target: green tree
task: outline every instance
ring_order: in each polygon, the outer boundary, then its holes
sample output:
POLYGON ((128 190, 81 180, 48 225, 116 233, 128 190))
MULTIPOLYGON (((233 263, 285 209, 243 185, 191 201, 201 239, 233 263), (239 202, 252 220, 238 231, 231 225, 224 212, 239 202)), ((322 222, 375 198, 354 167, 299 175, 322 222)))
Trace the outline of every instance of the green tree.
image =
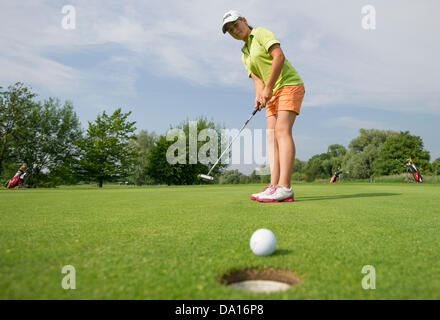
POLYGON ((329 153, 330 154, 332 158, 339 158, 343 157, 346 153, 347 151, 345 147, 339 144, 333 144, 329 146, 328 149, 327 153, 329 153))
POLYGON ((320 178, 328 178, 332 173, 332 160, 331 162, 332 157, 330 153, 324 153, 315 155, 310 158, 305 169, 306 179, 309 182, 313 181, 320 178))
POLYGON ((249 183, 249 177, 247 175, 243 174, 240 175, 240 179, 239 183, 241 184, 245 184, 249 183))
POLYGON ((431 167, 432 172, 436 175, 440 175, 440 157, 436 159, 432 162, 431 167))
POLYGON ((128 179, 137 185, 149 184, 152 182, 150 177, 146 173, 147 164, 147 160, 150 150, 155 144, 158 140, 158 136, 154 132, 150 133, 146 130, 142 130, 137 136, 137 140, 131 140, 130 143, 137 151, 138 155, 133 165, 131 177, 128 179))
POLYGON ((248 182, 249 183, 261 183, 262 181, 262 176, 257 174, 257 171, 255 170, 253 170, 249 177, 248 182))
POLYGON ((380 148, 390 136, 395 136, 399 133, 390 130, 366 129, 360 129, 360 135, 352 140, 351 141, 348 146, 349 150, 344 156, 342 160, 342 168, 345 172, 349 172, 349 176, 353 178, 368 178, 373 175, 373 169, 374 163, 379 156, 379 150, 380 148))
POLYGON ((347 149, 343 146, 339 144, 333 144, 328 147, 327 155, 328 154, 330 155, 330 159, 328 161, 327 167, 329 168, 331 167, 330 172, 331 170, 331 176, 338 170, 342 168, 342 164, 343 160, 344 157, 347 152, 347 149))
POLYGON ((295 159, 293 168, 293 172, 304 173, 305 170, 307 165, 307 161, 301 161, 300 159, 296 158, 295 159))
POLYGON ((409 134, 409 131, 405 131, 396 136, 392 136, 387 139, 379 151, 379 156, 374 165, 374 174, 378 176, 382 175, 397 174, 406 172, 406 168, 405 164, 410 157, 414 163, 422 173, 425 171, 429 170, 430 165, 429 161, 430 157, 429 151, 424 150, 424 145, 421 137, 409 134))
POLYGON ((74 157, 78 154, 78 148, 73 143, 81 137, 80 123, 71 103, 67 101, 62 107, 58 99, 50 98, 41 103, 34 103, 29 117, 30 123, 27 129, 28 136, 13 148, 17 160, 21 163, 27 163, 29 175, 28 184, 36 186, 43 185, 53 186, 57 184, 73 182, 74 180, 72 169, 73 161, 74 157))
POLYGON ((389 136, 398 135, 398 132, 393 131, 389 130, 367 129, 360 128, 360 135, 352 140, 349 145, 349 149, 357 153, 363 152, 366 147, 372 145, 378 148, 386 141, 389 136))
POLYGON ((307 161, 302 161, 299 159, 295 158, 293 170, 291 177, 291 180, 298 181, 305 181, 306 179, 306 173, 307 161))
MULTIPOLYGON (((222 135, 221 128, 205 118, 202 117, 195 121, 197 132, 190 132, 190 121, 186 121, 175 127, 171 127, 168 132, 173 140, 168 141, 166 135, 160 136, 155 146, 151 148, 150 152, 147 158, 146 174, 156 183, 165 184, 189 185, 194 184, 211 183, 197 178, 197 174, 208 172, 210 168, 221 154, 222 147, 220 143, 222 135), (215 154, 211 155, 210 151, 206 151, 206 155, 211 158, 206 164, 199 161, 205 150, 205 146, 215 142, 217 146, 217 158, 215 154), (191 158, 190 145, 190 137, 196 140, 191 142, 195 144, 197 159, 191 158), (201 133, 206 129, 213 133, 213 137, 201 137, 201 133), (170 150, 174 152, 174 160, 170 162, 167 158, 167 153, 170 157, 170 150), (173 148, 177 145, 181 146, 175 150, 173 148), (198 135, 193 137, 194 133, 198 135)), ((218 175, 227 165, 220 161, 211 173, 212 176, 218 175)))
POLYGON ((88 122, 89 126, 85 138, 76 142, 77 146, 82 150, 77 165, 77 172, 84 180, 97 182, 99 187, 102 187, 103 183, 107 181, 114 181, 124 178, 128 176, 137 156, 136 148, 129 141, 137 138, 133 132, 137 129, 134 127, 135 123, 127 120, 131 113, 122 113, 120 107, 111 116, 107 115, 105 111, 99 115, 94 122, 88 122))
POLYGON ((344 158, 342 168, 350 177, 357 179, 361 179, 370 177, 372 173, 372 169, 369 164, 374 161, 377 156, 375 154, 372 146, 369 147, 366 147, 364 152, 358 153, 352 151, 348 151, 348 152, 344 158))
POLYGON ((25 141, 29 135, 29 128, 32 124, 29 118, 32 109, 35 103, 32 99, 37 95, 20 82, 18 82, 13 85, 8 87, 8 90, 4 91, 0 89, 0 172, 1 177, 5 164, 17 161, 13 152, 13 148, 25 141))
POLYGON ((183 177, 181 177, 182 165, 180 164, 171 165, 167 162, 166 155, 168 148, 174 143, 171 141, 167 141, 166 136, 161 135, 155 145, 151 149, 148 155, 146 163, 146 173, 152 180, 153 184, 179 184, 183 177))
POLYGON ((343 157, 346 152, 345 146, 334 144, 328 147, 328 152, 316 155, 310 158, 303 170, 304 174, 302 175, 295 174, 295 179, 300 179, 305 176, 306 181, 312 182, 316 179, 326 179, 332 176, 333 174, 341 165, 343 157))
POLYGON ((219 177, 219 184, 243 184, 247 183, 247 176, 238 171, 238 169, 234 169, 236 170, 225 170, 219 177))

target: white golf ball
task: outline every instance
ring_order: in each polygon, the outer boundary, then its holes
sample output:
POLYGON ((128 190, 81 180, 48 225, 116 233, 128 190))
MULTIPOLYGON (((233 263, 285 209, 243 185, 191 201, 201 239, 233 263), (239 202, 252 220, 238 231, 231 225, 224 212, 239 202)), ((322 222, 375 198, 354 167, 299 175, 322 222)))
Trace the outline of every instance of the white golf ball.
POLYGON ((252 251, 255 255, 262 256, 266 256, 270 255, 275 251, 276 245, 276 237, 272 231, 264 228, 255 231, 252 235, 250 241, 250 247, 252 251))

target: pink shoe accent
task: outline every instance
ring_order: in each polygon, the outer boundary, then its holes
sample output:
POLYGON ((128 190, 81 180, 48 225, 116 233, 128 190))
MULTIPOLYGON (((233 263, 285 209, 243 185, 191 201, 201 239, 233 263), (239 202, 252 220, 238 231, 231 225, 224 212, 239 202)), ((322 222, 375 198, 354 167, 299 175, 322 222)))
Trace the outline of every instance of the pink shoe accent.
POLYGON ((274 199, 270 200, 264 200, 256 199, 260 202, 267 202, 265 203, 274 202, 294 202, 294 197, 292 196, 293 197, 289 197, 285 199, 279 200, 274 199))
POLYGON ((276 188, 277 187, 272 187, 272 188, 269 194, 272 195, 274 192, 275 194, 276 188))
MULTIPOLYGON (((253 196, 252 194, 250 197, 251 200, 258 200, 258 198, 253 196)), ((263 188, 261 192, 263 192, 268 188, 270 187, 268 186, 267 186, 263 188)))
MULTIPOLYGON (((271 194, 275 193, 276 189, 275 185, 274 187, 273 185, 272 189, 269 194, 271 195, 271 194)), ((258 198, 258 197, 254 200, 261 201, 263 201, 258 198)), ((263 191, 264 191, 269 187, 265 187, 263 191)))

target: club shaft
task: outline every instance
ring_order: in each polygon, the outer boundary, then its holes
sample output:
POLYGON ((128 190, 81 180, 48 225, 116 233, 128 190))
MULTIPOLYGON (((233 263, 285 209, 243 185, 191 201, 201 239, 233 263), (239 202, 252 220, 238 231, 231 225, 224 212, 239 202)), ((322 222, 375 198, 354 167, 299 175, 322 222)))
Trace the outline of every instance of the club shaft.
POLYGON ((215 163, 211 168, 208 173, 207 175, 210 175, 211 172, 216 166, 225 153, 229 150, 230 147, 246 126, 255 114, 255 111, 245 123, 239 131, 237 135, 236 135, 228 146, 223 152, 216 162, 215 163))

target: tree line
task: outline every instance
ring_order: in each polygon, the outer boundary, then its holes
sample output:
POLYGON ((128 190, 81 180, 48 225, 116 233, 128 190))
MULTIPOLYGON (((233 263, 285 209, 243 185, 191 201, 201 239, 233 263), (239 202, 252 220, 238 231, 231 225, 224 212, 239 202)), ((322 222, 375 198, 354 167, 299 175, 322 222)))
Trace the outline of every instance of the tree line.
MULTIPOLYGON (((167 156, 171 146, 176 143, 177 138, 170 141, 166 136, 143 130, 136 134, 136 122, 128 120, 131 112, 123 113, 120 108, 109 114, 101 112, 94 121, 89 121, 87 129, 83 129, 70 101, 62 103, 56 98, 49 98, 43 101, 36 101, 37 95, 22 83, 18 82, 6 89, 0 88, 0 177, 4 180, 12 176, 22 163, 28 164, 28 176, 26 184, 35 187, 51 187, 63 184, 94 183, 101 187, 108 182, 126 182, 138 185, 152 184, 185 185, 208 183, 197 178, 197 173, 206 173, 212 164, 194 163, 168 163, 167 156)), ((360 179, 406 172, 405 164, 406 158, 412 158, 423 174, 440 174, 440 157, 430 164, 430 154, 424 147, 422 139, 409 133, 372 129, 360 129, 360 135, 352 140, 347 148, 339 144, 329 145, 327 152, 316 155, 305 161, 295 159, 292 180, 313 181, 317 179, 328 179, 337 169, 343 169, 350 178, 360 179)), ((220 162, 212 174, 218 176, 217 183, 265 183, 269 181, 269 175, 259 175, 256 170, 248 176, 241 173, 237 170, 227 170, 228 165, 220 162)), ((220 140, 222 127, 200 116, 197 120, 197 130, 210 129, 215 131, 220 140)), ((185 121, 169 129, 179 128, 185 133, 187 146, 189 137, 189 121, 185 121)), ((197 152, 201 151, 205 142, 197 141, 197 152)), ((189 158, 189 151, 187 147, 183 156, 189 158)), ((218 146, 218 154, 221 154, 221 146, 218 146)))
MULTIPOLYGON (((339 144, 333 144, 329 146, 326 152, 312 156, 308 161, 295 160, 291 180, 296 181, 305 181, 310 182, 318 180, 328 180, 337 170, 343 170, 345 177, 351 179, 368 179, 378 177, 405 173, 407 169, 406 164, 409 157, 416 164, 422 175, 440 175, 440 157, 430 163, 430 153, 425 149, 421 137, 412 135, 407 131, 397 132, 389 130, 367 129, 360 129, 360 135, 349 142, 348 149, 339 144)), ((269 176, 258 176, 255 171, 249 176, 244 175, 236 170, 230 170, 224 172, 219 179, 219 183, 251 183, 260 182, 269 183, 269 176)))

